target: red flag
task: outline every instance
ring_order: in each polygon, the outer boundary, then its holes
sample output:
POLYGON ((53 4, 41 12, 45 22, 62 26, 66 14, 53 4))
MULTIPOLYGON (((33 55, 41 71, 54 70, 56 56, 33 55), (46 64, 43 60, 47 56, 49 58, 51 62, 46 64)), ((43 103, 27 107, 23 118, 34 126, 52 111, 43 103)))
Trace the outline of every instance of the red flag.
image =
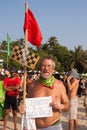
POLYGON ((41 43, 42 39, 42 35, 38 25, 37 21, 36 21, 34 16, 30 9, 28 9, 28 10, 25 14, 24 27, 24 33, 27 28, 28 30, 28 34, 27 39, 31 44, 39 47, 41 43))

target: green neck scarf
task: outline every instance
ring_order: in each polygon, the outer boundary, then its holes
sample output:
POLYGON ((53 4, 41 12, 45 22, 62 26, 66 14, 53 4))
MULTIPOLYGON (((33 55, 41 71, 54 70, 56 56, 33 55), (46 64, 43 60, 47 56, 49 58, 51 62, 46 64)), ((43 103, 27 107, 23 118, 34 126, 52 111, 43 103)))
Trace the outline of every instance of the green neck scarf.
POLYGON ((52 87, 53 83, 54 83, 54 78, 55 80, 54 76, 50 76, 52 77, 48 80, 46 80, 41 77, 39 79, 40 82, 44 85, 48 87, 52 87))

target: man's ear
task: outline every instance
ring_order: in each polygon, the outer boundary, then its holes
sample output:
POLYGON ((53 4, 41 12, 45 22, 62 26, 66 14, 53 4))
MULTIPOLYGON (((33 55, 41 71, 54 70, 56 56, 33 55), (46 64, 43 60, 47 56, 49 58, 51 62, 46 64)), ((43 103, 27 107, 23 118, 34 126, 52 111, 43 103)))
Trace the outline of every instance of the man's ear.
POLYGON ((56 74, 56 70, 53 70, 53 74, 56 74))

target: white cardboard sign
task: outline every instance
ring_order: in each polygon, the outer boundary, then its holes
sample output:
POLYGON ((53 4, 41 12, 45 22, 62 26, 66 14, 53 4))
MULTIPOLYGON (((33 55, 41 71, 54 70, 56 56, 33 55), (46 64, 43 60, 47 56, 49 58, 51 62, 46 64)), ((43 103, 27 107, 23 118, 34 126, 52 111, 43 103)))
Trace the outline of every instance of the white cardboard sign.
POLYGON ((52 106, 51 108, 50 104, 52 101, 52 97, 50 96, 46 97, 42 97, 34 98, 26 98, 26 118, 32 118, 47 117, 52 116, 52 106))

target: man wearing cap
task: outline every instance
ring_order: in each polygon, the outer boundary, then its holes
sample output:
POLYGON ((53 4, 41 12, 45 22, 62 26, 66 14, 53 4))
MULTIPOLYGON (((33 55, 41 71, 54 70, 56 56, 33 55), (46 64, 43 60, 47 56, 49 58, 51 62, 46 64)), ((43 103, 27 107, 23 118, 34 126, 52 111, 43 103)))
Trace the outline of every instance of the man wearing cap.
POLYGON ((68 96, 70 101, 70 105, 71 105, 68 113, 69 125, 69 130, 77 130, 78 128, 78 124, 77 113, 78 103, 77 92, 79 85, 79 75, 75 69, 72 69, 68 75, 67 76, 68 93, 68 96))
POLYGON ((13 117, 14 123, 14 130, 17 130, 17 100, 18 90, 20 86, 20 78, 16 77, 16 70, 14 69, 10 71, 11 75, 11 77, 6 77, 4 80, 4 89, 6 92, 5 99, 5 103, 4 108, 5 106, 5 112, 4 123, 3 130, 6 130, 6 125, 7 123, 10 110, 12 108, 13 117))

